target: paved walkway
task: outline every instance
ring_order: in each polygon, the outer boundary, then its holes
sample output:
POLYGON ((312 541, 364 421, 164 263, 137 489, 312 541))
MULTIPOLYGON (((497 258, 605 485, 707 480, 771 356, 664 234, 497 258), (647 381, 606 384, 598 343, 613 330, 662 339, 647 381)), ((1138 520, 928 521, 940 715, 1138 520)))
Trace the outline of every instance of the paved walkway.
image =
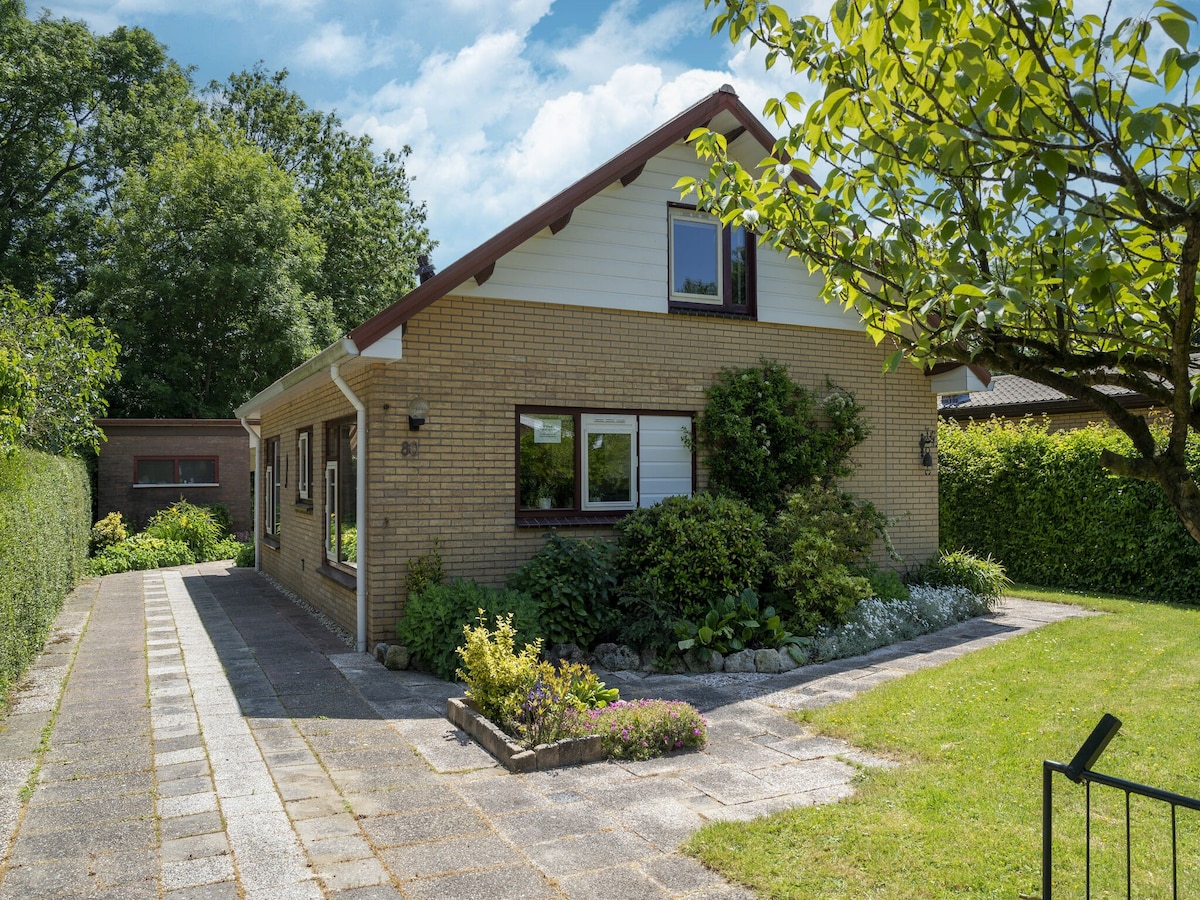
POLYGON ((888 765, 845 744, 812 735, 783 716, 784 710, 830 704, 885 681, 1084 611, 1065 606, 1009 600, 997 614, 854 659, 812 666, 783 675, 646 676, 615 672, 605 677, 625 695, 687 699, 707 713, 711 741, 707 751, 636 763, 608 763, 527 775, 511 775, 443 718, 445 701, 457 688, 420 674, 389 672, 366 655, 353 653, 328 630, 251 571, 209 565, 105 577, 80 586, 68 599, 50 640, 0 725, 0 898, 362 898, 733 898, 750 896, 676 851, 679 843, 707 820, 751 818, 787 806, 828 802, 850 794, 855 765, 888 765))

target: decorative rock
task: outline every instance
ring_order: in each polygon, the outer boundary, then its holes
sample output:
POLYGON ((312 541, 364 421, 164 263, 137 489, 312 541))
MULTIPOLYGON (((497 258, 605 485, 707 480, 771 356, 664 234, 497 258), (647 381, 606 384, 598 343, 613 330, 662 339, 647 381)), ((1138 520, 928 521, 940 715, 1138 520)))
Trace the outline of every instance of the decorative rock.
POLYGON ((597 646, 593 652, 596 662, 600 668, 611 671, 632 670, 637 670, 642 663, 639 654, 630 647, 613 643, 604 643, 597 646))
POLYGON ((380 642, 374 646, 374 656, 376 660, 382 664, 385 662, 386 657, 389 647, 388 643, 380 642))
POLYGON ((780 655, 778 651, 774 649, 759 649, 754 652, 754 659, 756 671, 760 673, 769 674, 779 674, 782 670, 780 655))
POLYGON ((780 672, 788 672, 798 668, 800 664, 797 662, 787 648, 780 650, 778 654, 780 662, 780 672))
POLYGON ((809 660, 809 655, 808 651, 805 647, 795 644, 787 645, 787 655, 796 662, 797 666, 802 666, 808 664, 809 660))
POLYGON ((756 651, 750 650, 745 650, 727 655, 724 660, 724 671, 728 673, 753 673, 757 671, 755 660, 755 655, 756 651))
POLYGON ((640 670, 644 672, 654 672, 657 664, 657 655, 653 649, 649 648, 644 648, 640 655, 640 670))
POLYGON ((557 663, 581 663, 586 662, 586 656, 576 644, 573 643, 551 644, 547 651, 547 655, 550 661, 557 663))
POLYGON ((722 671, 724 663, 724 657, 716 651, 711 651, 707 659, 701 660, 695 649, 690 649, 683 655, 683 663, 686 671, 694 673, 709 673, 722 671))
POLYGON ((384 662, 384 666, 390 670, 402 670, 407 669, 410 663, 410 657, 407 648, 402 645, 388 645, 384 662))

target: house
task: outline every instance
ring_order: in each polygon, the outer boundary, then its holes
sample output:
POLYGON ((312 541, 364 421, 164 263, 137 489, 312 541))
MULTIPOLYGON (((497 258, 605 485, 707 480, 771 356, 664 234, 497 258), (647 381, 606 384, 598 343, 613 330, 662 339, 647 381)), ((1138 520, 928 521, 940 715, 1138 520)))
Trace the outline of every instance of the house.
POLYGON ((937 424, 932 380, 914 367, 883 376, 885 349, 874 346, 856 317, 818 299, 821 282, 801 260, 762 246, 681 200, 677 179, 707 173, 685 138, 698 126, 723 132, 733 152, 753 166, 767 153, 774 139, 730 88, 723 86, 438 273, 427 267, 415 289, 237 409, 259 448, 258 561, 264 571, 357 635, 359 650, 391 637, 404 607, 407 563, 437 544, 448 574, 497 584, 538 550, 551 527, 574 536, 612 535, 612 524, 630 509, 706 488, 707 471, 682 439, 705 404, 704 392, 722 367, 752 367, 761 357, 779 360, 802 385, 823 392, 828 376, 864 403, 873 434, 856 452, 857 474, 846 487, 893 517, 896 548, 911 562, 924 561, 937 547, 937 481, 922 464, 920 439, 937 424))
POLYGON ((97 419, 97 424, 106 436, 97 460, 96 509, 98 517, 117 511, 135 529, 141 529, 154 513, 169 506, 182 498, 196 505, 223 503, 230 511, 233 531, 250 532, 252 519, 250 457, 245 431, 238 419, 97 419))
MULTIPOLYGON (((1014 421, 1029 417, 1045 417, 1050 431, 1063 431, 1081 428, 1093 423, 1108 421, 1106 415, 1091 405, 1036 382, 1015 375, 993 375, 988 389, 941 394, 939 398, 939 415, 943 420, 964 423, 972 420, 983 421, 991 418, 1014 421)), ((1114 397, 1127 409, 1152 412, 1155 406, 1146 396, 1128 389, 1115 386, 1100 386, 1100 390, 1114 397)))

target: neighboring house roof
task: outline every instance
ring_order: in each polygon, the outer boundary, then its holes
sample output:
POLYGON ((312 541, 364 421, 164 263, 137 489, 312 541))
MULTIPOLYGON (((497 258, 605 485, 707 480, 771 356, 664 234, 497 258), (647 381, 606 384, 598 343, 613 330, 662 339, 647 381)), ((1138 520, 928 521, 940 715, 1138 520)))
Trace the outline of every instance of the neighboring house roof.
MULTIPOLYGON (((988 391, 941 397, 938 411, 942 417, 963 420, 970 418, 984 418, 994 415, 1000 417, 1019 417, 1032 414, 1095 411, 1095 406, 1068 396, 1057 390, 1022 377, 1010 375, 994 375, 988 391)), ((1116 386, 1099 386, 1097 390, 1117 398, 1126 408, 1141 408, 1153 405, 1149 399, 1139 393, 1116 386)))

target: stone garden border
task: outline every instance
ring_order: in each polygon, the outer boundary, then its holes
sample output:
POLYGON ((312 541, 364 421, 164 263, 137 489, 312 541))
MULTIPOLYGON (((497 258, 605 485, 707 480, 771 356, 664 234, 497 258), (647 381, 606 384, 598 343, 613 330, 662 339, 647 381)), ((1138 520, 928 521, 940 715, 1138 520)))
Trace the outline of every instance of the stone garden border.
POLYGON ((515 773, 524 773, 600 761, 604 756, 599 735, 571 738, 549 744, 544 744, 528 749, 518 744, 474 708, 467 697, 448 699, 446 715, 450 722, 474 739, 508 769, 515 773))

